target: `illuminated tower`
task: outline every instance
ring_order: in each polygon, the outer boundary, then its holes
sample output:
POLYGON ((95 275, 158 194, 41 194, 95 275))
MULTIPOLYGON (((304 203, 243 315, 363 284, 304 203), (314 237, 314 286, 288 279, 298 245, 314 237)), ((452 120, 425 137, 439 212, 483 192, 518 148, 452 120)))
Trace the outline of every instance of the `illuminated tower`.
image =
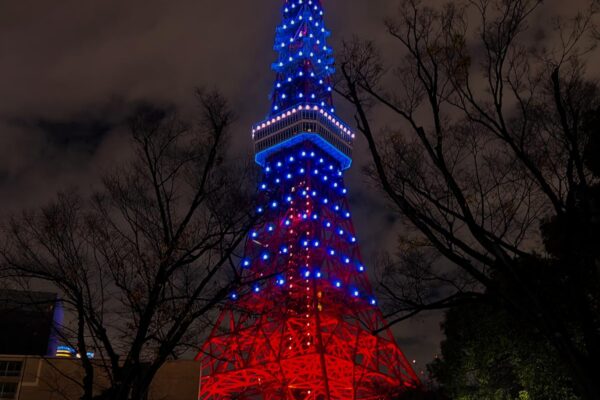
POLYGON ((263 169, 261 204, 257 212, 263 216, 248 238, 242 263, 245 279, 254 282, 251 286, 232 294, 229 304, 225 306, 210 337, 197 358, 202 361, 201 399, 386 399, 420 383, 395 342, 382 317, 362 263, 348 205, 342 172, 351 166, 353 133, 335 114, 332 103, 332 75, 334 71, 332 52, 326 41, 330 33, 324 27, 321 0, 287 0, 283 8, 283 22, 277 29, 275 48, 279 56, 273 68, 277 74, 269 117, 255 126, 252 132, 257 162, 263 169))

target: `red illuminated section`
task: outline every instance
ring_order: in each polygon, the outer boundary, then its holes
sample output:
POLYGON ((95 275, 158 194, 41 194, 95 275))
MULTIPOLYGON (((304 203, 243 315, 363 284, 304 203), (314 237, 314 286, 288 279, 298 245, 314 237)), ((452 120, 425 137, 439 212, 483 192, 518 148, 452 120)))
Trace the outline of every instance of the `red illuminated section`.
POLYGON ((308 140, 275 155, 264 164, 264 180, 260 185, 263 203, 258 212, 264 217, 248 237, 242 262, 244 281, 254 283, 231 295, 231 300, 223 309, 211 335, 196 358, 202 362, 201 399, 388 399, 421 384, 389 331, 378 307, 361 256, 350 214, 341 166, 338 160, 308 140))

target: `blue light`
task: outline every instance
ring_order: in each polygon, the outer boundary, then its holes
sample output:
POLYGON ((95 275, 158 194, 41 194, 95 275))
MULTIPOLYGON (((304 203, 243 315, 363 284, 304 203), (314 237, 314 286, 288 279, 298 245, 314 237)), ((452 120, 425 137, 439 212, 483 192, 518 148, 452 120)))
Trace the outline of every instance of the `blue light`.
POLYGON ((284 280, 281 276, 280 278, 278 278, 276 282, 277 284, 277 285, 281 286, 285 285, 285 278, 284 280))
POLYGON ((258 237, 258 233, 255 231, 254 230, 251 234, 252 239, 253 238, 257 238, 258 237))
POLYGON ((247 259, 243 260, 243 261, 242 265, 247 268, 248 267, 250 267, 251 263, 252 262, 248 259, 247 259))
POLYGON ((360 292, 358 290, 354 290, 353 292, 353 296, 355 297, 359 297, 360 296, 360 292))
POLYGON ((277 208, 278 204, 275 200, 273 203, 272 201, 271 207, 273 208, 277 208))
POLYGON ((269 253, 265 252, 266 253, 263 253, 261 257, 264 261, 268 260, 270 256, 269 253))
POLYGON ((238 296, 236 293, 232 293, 230 296, 231 299, 233 300, 237 300, 238 296))
MULTIPOLYGON (((274 47, 278 53, 278 61, 272 66, 278 75, 275 85, 275 91, 271 110, 290 110, 294 107, 305 106, 306 99, 312 99, 307 105, 321 104, 324 109, 331 101, 331 94, 333 88, 330 82, 334 71, 331 47, 327 43, 327 37, 331 34, 325 28, 322 18, 323 12, 316 1, 296 0, 287 2, 284 11, 284 19, 278 29, 274 47), (306 88, 295 91, 291 88, 306 88), (316 85, 317 81, 321 84, 320 88, 316 85), (291 85, 283 84, 287 80, 291 85), (311 91, 310 87, 319 88, 311 91), (302 30, 296 29, 300 25, 302 30)), ((343 169, 350 166, 351 158, 323 139, 323 145, 316 143, 330 155, 341 163, 343 169)), ((268 147, 255 157, 259 165, 277 151, 268 147)), ((316 142, 320 139, 318 135, 309 134, 299 140, 303 141, 312 136, 309 140, 316 142)), ((279 142, 271 147, 280 147, 279 142)), ((277 115, 274 111, 269 119, 277 115)), ((294 137, 288 140, 297 139, 294 137)))
POLYGON ((254 288, 254 292, 256 293, 260 292, 260 288, 259 286, 255 286, 254 288))
MULTIPOLYGON (((264 150, 256 154, 255 160, 259 165, 264 166, 270 157, 284 149, 290 148, 298 144, 305 142, 311 142, 318 146, 327 152, 328 155, 336 159, 340 164, 342 169, 349 169, 352 163, 352 159, 347 155, 342 152, 322 137, 311 133, 301 133, 275 145, 268 147, 264 150)), ((306 152, 302 152, 303 157, 306 157, 306 152)))
POLYGON ((370 304, 374 306, 374 305, 378 304, 377 303, 376 299, 372 298, 370 300, 370 304))
POLYGON ((363 265, 359 265, 359 266, 358 268, 359 272, 363 272, 365 271, 365 267, 363 265))
POLYGON ((340 281, 336 281, 334 284, 335 287, 337 288, 341 288, 342 284, 340 281))

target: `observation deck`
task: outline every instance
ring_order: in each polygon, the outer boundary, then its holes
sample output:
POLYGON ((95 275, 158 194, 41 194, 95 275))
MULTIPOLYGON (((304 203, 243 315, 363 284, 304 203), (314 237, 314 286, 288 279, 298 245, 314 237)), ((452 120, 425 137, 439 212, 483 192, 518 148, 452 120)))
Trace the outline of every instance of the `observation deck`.
POLYGON ((252 130, 252 134, 255 151, 255 159, 258 164, 264 167, 269 157, 274 154, 305 141, 310 141, 316 145, 339 162, 342 169, 347 169, 351 166, 353 142, 355 135, 339 118, 316 105, 298 105, 273 116, 255 125, 252 130))

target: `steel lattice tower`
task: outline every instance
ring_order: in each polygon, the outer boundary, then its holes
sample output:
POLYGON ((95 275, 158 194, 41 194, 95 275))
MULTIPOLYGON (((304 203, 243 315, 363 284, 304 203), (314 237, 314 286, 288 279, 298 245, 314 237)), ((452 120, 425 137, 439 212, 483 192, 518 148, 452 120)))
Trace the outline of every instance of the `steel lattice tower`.
POLYGON ((381 330, 385 325, 365 272, 350 215, 342 172, 351 166, 353 133, 335 114, 331 99, 333 66, 332 50, 325 42, 330 33, 324 27, 321 0, 287 0, 283 8, 284 21, 277 29, 275 49, 280 56, 273 66, 277 76, 272 96, 273 104, 268 119, 256 125, 252 131, 257 162, 263 169, 264 180, 260 185, 264 202, 258 211, 263 217, 248 238, 242 263, 246 280, 257 282, 252 287, 232 294, 230 303, 225 306, 210 337, 197 358, 202 361, 201 399, 386 399, 420 383, 388 329, 381 330))

